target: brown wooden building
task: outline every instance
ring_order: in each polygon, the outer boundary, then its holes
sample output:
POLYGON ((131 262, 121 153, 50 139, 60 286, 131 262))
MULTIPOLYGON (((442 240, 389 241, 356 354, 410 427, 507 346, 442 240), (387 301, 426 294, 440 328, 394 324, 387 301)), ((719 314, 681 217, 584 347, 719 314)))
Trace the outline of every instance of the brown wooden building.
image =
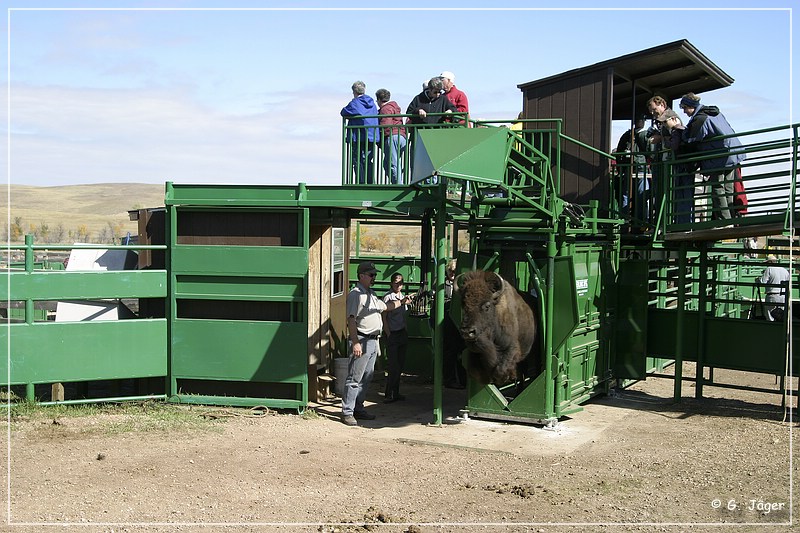
MULTIPOLYGON (((612 120, 632 120, 637 113, 647 113, 646 101, 654 95, 660 95, 670 102, 688 92, 700 93, 729 86, 735 81, 686 40, 680 40, 541 79, 518 85, 523 93, 523 119, 562 119, 562 133, 587 145, 603 150, 609 150, 616 145, 616 139, 612 139, 612 120)), ((574 143, 562 144, 561 163, 561 197, 569 202, 585 204, 590 200, 598 200, 604 205, 608 194, 609 170, 607 159, 574 143)))

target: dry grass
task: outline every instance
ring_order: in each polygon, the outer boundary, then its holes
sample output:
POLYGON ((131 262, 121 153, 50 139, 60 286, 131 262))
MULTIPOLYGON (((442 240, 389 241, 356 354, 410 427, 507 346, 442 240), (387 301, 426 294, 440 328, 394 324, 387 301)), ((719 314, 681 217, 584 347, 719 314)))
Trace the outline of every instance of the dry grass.
MULTIPOLYGON (((76 232, 83 224, 93 242, 104 228, 113 227, 119 231, 118 236, 123 236, 128 232, 135 236, 138 232, 137 222, 129 220, 127 210, 163 206, 165 185, 158 184, 118 183, 120 184, 101 184, 40 187, 16 185, 6 185, 3 189, 8 199, 0 208, 0 214, 7 224, 3 229, 10 228, 18 216, 22 222, 22 228, 25 233, 32 233, 43 224, 48 226, 52 234, 60 224, 64 230, 63 242, 69 242, 68 231, 76 232)), ((52 243, 54 239, 46 239, 52 243)))

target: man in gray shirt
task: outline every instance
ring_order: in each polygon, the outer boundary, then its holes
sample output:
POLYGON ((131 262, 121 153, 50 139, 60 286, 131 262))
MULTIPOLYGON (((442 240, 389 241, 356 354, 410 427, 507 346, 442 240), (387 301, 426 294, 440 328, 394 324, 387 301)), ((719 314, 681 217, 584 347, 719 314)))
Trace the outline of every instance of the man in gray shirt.
POLYGON ((362 262, 357 269, 358 282, 348 295, 346 301, 346 309, 349 339, 350 357, 342 402, 342 422, 350 426, 358 426, 357 419, 372 420, 375 416, 365 410, 364 403, 368 387, 373 377, 375 363, 379 352, 379 338, 383 327, 382 312, 395 309, 410 302, 409 298, 386 303, 378 297, 372 289, 378 271, 373 262, 362 262))
POLYGON ((777 265, 777 259, 775 255, 769 255, 767 258, 768 265, 757 282, 765 287, 766 316, 769 321, 781 320, 784 307, 786 300, 786 292, 790 278, 790 275, 787 269, 781 266, 777 265))

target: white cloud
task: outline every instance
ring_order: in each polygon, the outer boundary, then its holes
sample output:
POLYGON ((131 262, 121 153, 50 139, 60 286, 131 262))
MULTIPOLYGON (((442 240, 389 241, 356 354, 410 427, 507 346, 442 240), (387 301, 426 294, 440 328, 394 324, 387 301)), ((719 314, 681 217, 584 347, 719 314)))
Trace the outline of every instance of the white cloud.
POLYGON ((311 102, 297 94, 285 94, 269 97, 281 104, 269 106, 269 112, 235 115, 223 113, 199 104, 185 91, 83 90, 59 87, 14 86, 11 100, 11 183, 34 185, 52 185, 70 183, 127 182, 245 183, 293 184, 299 182, 333 184, 340 183, 340 96, 317 95, 311 102))

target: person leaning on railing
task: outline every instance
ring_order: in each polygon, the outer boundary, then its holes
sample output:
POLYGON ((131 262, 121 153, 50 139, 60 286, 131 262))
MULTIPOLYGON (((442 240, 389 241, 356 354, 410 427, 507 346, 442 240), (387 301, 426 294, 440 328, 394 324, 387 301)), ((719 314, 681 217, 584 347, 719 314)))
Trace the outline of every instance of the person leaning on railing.
POLYGON ((443 89, 443 84, 442 79, 438 77, 434 77, 428 81, 428 88, 416 96, 411 102, 405 113, 413 116, 409 117, 409 123, 418 125, 429 124, 438 124, 444 122, 448 118, 442 113, 451 113, 459 111, 454 104, 442 93, 443 89))
POLYGON ((700 172, 708 176, 712 193, 711 197, 713 209, 712 218, 717 219, 730 220, 733 215, 732 211, 734 196, 734 180, 736 176, 736 170, 746 157, 741 151, 742 145, 729 123, 716 106, 705 106, 700 103, 700 97, 692 93, 688 93, 681 98, 680 107, 689 118, 682 136, 682 140, 688 151, 716 153, 719 154, 699 161, 700 172))
MULTIPOLYGON (((694 175, 691 166, 683 164, 674 164, 672 168, 672 178, 673 218, 675 223, 691 223, 693 219, 694 205, 694 175)), ((674 159, 681 154, 682 146, 682 136, 685 129, 680 118, 674 110, 667 108, 657 119, 658 123, 669 132, 669 137, 663 140, 664 147, 669 151, 670 158, 674 159)))

